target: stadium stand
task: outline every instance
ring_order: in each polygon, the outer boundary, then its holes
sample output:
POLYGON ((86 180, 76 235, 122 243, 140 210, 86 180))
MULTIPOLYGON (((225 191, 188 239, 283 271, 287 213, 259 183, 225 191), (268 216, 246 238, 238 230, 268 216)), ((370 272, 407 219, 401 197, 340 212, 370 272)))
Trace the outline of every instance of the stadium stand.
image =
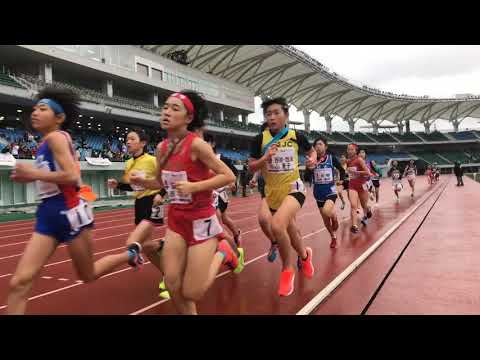
POLYGON ((449 133, 449 135, 453 136, 455 139, 460 140, 478 140, 478 137, 471 131, 461 131, 457 133, 453 132, 449 133))
POLYGON ((397 143, 398 141, 392 137, 392 136, 387 133, 380 133, 376 135, 372 133, 367 134, 372 138, 374 138, 377 142, 384 143, 397 143))
POLYGON ((356 133, 352 135, 350 133, 349 136, 351 138, 356 142, 361 143, 372 143, 373 141, 366 135, 360 132, 356 132, 356 133))
POLYGON ((445 135, 440 132, 436 131, 433 132, 429 134, 423 133, 422 132, 421 137, 427 141, 448 141, 451 139, 448 139, 445 135))
POLYGON ((19 88, 24 88, 24 86, 23 86, 12 78, 12 77, 5 73, 0 73, 0 84, 2 85, 19 88))
POLYGON ((435 153, 424 151, 417 151, 413 152, 413 150, 411 153, 428 163, 431 164, 435 162, 439 164, 440 165, 450 165, 452 164, 448 161, 439 156, 435 153))
POLYGON ((401 135, 397 133, 393 135, 396 136, 394 137, 398 139, 402 142, 423 142, 423 140, 418 136, 414 133, 408 132, 410 133, 405 133, 401 135))

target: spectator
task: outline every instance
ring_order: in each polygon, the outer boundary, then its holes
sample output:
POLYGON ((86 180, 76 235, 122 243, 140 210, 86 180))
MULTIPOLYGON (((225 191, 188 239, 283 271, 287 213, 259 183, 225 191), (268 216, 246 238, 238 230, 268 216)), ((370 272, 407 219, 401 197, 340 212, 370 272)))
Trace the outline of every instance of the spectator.
POLYGON ((19 155, 19 145, 15 143, 12 143, 11 150, 12 155, 17 159, 18 159, 19 155))
POLYGON ((463 180, 462 176, 463 177, 464 170, 461 166, 461 165, 457 160, 455 163, 454 169, 454 173, 457 178, 457 186, 464 186, 463 180))

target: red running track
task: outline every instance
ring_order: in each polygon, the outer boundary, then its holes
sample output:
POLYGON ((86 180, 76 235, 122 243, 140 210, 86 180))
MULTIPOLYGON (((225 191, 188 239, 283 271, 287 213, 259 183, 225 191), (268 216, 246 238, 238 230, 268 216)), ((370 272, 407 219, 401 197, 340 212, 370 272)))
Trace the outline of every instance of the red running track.
MULTIPOLYGON (((349 230, 349 206, 341 211, 337 200, 338 213, 342 219, 338 233, 338 249, 329 249, 329 237, 310 191, 305 205, 297 217, 306 244, 313 248, 316 271, 313 279, 307 280, 297 273, 294 293, 285 299, 276 295, 280 266, 279 259, 272 265, 265 259, 270 244, 257 225, 257 216, 260 199, 257 195, 246 198, 233 198, 228 208, 237 224, 242 230, 246 255, 246 267, 241 274, 235 275, 230 272, 222 272, 199 306, 199 314, 295 314, 300 310, 390 229, 399 219, 410 211, 419 201, 428 200, 411 216, 414 217, 440 188, 441 183, 429 188, 424 177, 418 177, 416 199, 409 199, 408 185, 401 195, 400 204, 394 203, 389 179, 382 182, 380 203, 368 225, 359 235, 352 235, 349 230)), ((171 301, 158 299, 158 271, 148 262, 138 273, 125 266, 91 284, 84 284, 77 280, 65 247, 61 245, 43 271, 33 288, 27 310, 27 314, 175 314, 171 301)), ((0 306, 0 312, 4 313, 9 280, 33 229, 33 221, 24 220, 0 224, 0 298, 4 302, 0 306)), ((128 235, 133 229, 133 209, 100 212, 96 216, 96 228, 94 234, 95 259, 123 250, 128 235)), ((154 237, 161 238, 165 231, 164 227, 157 230, 154 237)), ((328 303, 330 296, 319 308, 328 303)), ((362 270, 363 264, 353 275, 362 270)), ((354 297, 349 302, 357 302, 354 297)), ((392 234, 393 240, 398 231, 392 234)), ((385 244, 392 242, 388 238, 385 244)), ((344 313, 341 308, 337 313, 344 313)))

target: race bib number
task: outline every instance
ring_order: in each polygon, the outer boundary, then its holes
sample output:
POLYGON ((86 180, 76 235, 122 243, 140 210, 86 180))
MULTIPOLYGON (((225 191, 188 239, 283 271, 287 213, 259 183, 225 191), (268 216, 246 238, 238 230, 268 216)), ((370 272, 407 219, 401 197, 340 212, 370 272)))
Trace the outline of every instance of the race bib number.
POLYGON ((63 212, 66 215, 72 229, 77 230, 83 227, 92 223, 94 219, 92 208, 88 202, 82 201, 79 205, 67 211, 63 212))
POLYGON ((290 193, 300 192, 304 193, 306 190, 303 182, 300 179, 296 181, 292 183, 291 182, 290 193))
POLYGON ((362 187, 365 191, 368 191, 369 187, 368 183, 364 183, 363 182, 362 187))
POLYGON ((267 164, 267 171, 273 173, 286 173, 293 172, 295 169, 294 152, 294 148, 290 147, 286 147, 284 148, 278 148, 277 152, 270 159, 267 164))
POLYGON ((220 224, 216 214, 215 214, 210 217, 205 219, 199 219, 193 221, 193 228, 194 238, 196 241, 200 241, 208 239, 214 237, 223 232, 223 228, 220 224))
POLYGON ((164 218, 164 205, 161 205, 157 206, 152 206, 151 214, 150 218, 153 220, 159 220, 164 218))
MULTIPOLYGON (((139 185, 137 185, 131 184, 132 189, 135 191, 145 191, 145 188, 143 186, 139 185)), ((143 171, 135 171, 137 173, 135 174, 139 176, 143 179, 145 179, 145 172, 143 171)))
POLYGON ((331 168, 316 168, 314 172, 314 179, 315 183, 320 184, 328 184, 333 182, 333 172, 331 168))
POLYGON ((394 172, 392 176, 393 180, 399 180, 400 178, 400 174, 398 172, 394 172))
POLYGON ((182 171, 178 172, 162 170, 162 180, 170 201, 170 204, 190 204, 192 201, 192 195, 181 195, 177 192, 176 187, 176 182, 181 181, 188 181, 188 179, 186 171, 182 171))

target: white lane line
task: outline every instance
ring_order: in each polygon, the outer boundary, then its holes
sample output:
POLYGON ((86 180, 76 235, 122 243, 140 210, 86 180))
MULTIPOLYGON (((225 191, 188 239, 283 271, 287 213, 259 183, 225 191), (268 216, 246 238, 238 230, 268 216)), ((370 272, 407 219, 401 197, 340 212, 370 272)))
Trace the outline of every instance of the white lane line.
MULTIPOLYGON (((138 310, 128 315, 137 315, 142 313, 166 302, 170 300, 169 299, 165 299, 160 301, 159 301, 148 306, 138 310)), ((245 262, 245 266, 258 260, 268 255, 268 252, 265 253, 260 255, 250 260, 245 262)), ((304 239, 326 230, 328 230, 324 227, 312 233, 311 233, 301 237, 304 239)), ((216 278, 217 279, 226 275, 232 271, 226 271, 217 275, 216 278)), ((347 217, 342 219, 339 223, 342 223, 351 219, 347 217)), ((260 229, 255 229, 250 231, 250 232, 257 231, 260 229)), ((315 211, 313 212, 309 212, 312 213, 318 213, 315 211)))
POLYGON ((7 277, 7 276, 11 276, 13 274, 10 273, 8 274, 0 275, 0 278, 7 277))
POLYGON ((62 281, 69 281, 69 279, 64 278, 60 278, 57 280, 62 281))
POLYGON ((422 200, 418 203, 398 221, 378 240, 353 262, 341 273, 324 288, 295 315, 308 315, 316 309, 325 298, 329 295, 357 268, 395 231, 422 205, 437 191, 428 193, 423 196, 422 200))
POLYGON ((53 278, 50 276, 43 276, 40 278, 45 279, 49 280, 53 278))

